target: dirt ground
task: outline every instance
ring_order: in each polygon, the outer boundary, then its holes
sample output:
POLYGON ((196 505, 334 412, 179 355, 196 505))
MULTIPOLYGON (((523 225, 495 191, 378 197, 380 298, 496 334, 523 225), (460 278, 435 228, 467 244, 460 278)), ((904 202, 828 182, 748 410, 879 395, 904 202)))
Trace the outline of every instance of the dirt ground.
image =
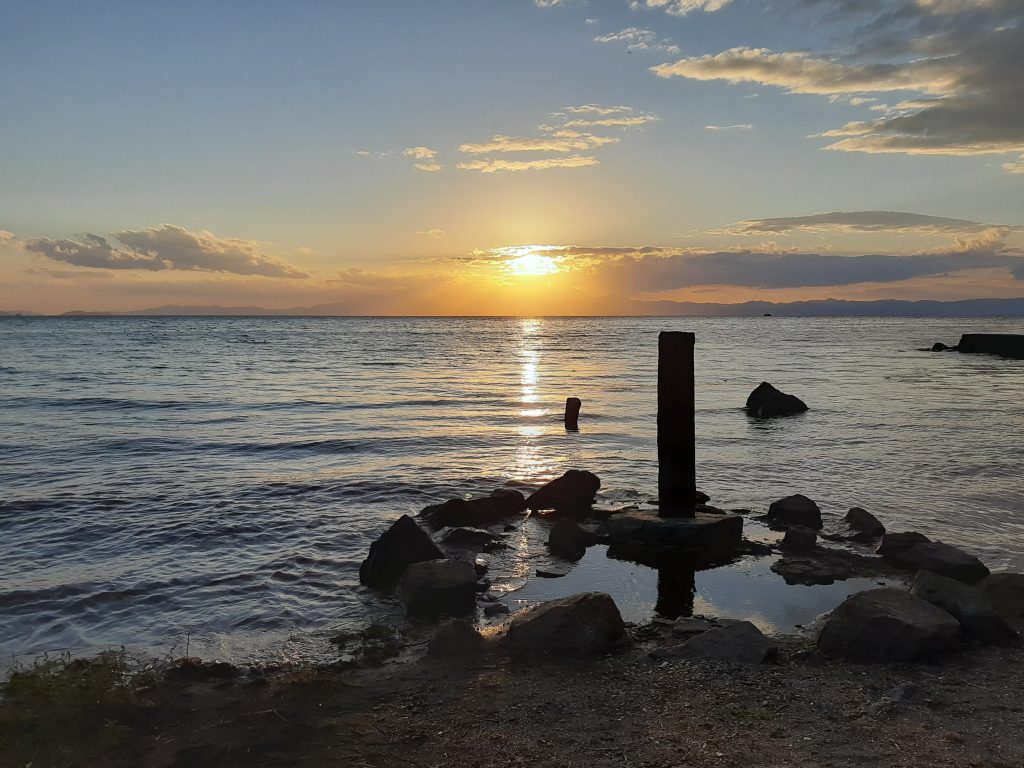
POLYGON ((980 766, 1019 768, 1024 762, 1024 649, 969 646, 957 653, 910 664, 870 665, 823 659, 804 640, 784 640, 777 661, 752 667, 675 660, 655 661, 646 655, 657 632, 642 632, 633 649, 599 658, 511 660, 497 653, 459 664, 426 660, 362 671, 290 670, 239 678, 161 683, 136 695, 132 710, 119 718, 119 738, 107 750, 26 751, 16 738, 0 743, 0 764, 5 766, 84 765, 201 768, 205 766, 314 766, 399 767, 467 766, 764 767, 873 766, 896 767, 980 766))

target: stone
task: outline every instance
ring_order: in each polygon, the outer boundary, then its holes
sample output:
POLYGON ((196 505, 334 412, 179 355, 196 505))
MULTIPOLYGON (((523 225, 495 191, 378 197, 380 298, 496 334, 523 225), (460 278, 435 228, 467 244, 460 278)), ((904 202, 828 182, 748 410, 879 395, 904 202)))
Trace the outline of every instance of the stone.
POLYGON ((542 603, 512 615, 505 639, 511 652, 518 655, 557 654, 597 654, 612 651, 628 644, 625 626, 615 602, 608 593, 588 592, 542 603))
POLYGON ((853 507, 848 510, 844 518, 851 528, 857 531, 851 538, 857 541, 871 541, 885 534, 885 528, 879 520, 869 512, 859 507, 853 507))
POLYGON ((443 622, 437 628, 428 646, 427 655, 434 658, 454 660, 468 660, 482 654, 486 647, 486 641, 474 627, 471 622, 465 619, 452 619, 443 622))
POLYGON ((485 617, 493 617, 499 615, 504 615, 510 613, 510 610, 508 606, 502 603, 495 602, 484 606, 483 612, 485 617))
POLYGON ((1019 640, 1019 635, 995 610, 982 589, 929 571, 922 570, 918 572, 911 586, 911 593, 946 611, 960 623, 965 638, 1001 644, 1008 644, 1019 640))
POLYGON ((578 419, 582 404, 580 399, 575 397, 570 397, 566 399, 564 418, 564 426, 567 431, 578 431, 578 419))
POLYGON ((801 494, 795 494, 773 502, 769 507, 767 517, 770 522, 785 526, 801 526, 807 528, 819 530, 823 527, 820 509, 814 501, 801 494))
POLYGON ((797 553, 797 554, 810 552, 816 547, 817 535, 815 531, 811 529, 798 526, 793 526, 787 530, 780 544, 782 550, 788 552, 797 553))
POLYGON ((1024 626, 1024 574, 1007 572, 997 572, 988 576, 980 585, 995 610, 1007 621, 1018 628, 1024 626))
POLYGON ((718 626, 716 623, 705 619, 694 617, 680 617, 671 623, 671 632, 673 636, 684 637, 688 637, 708 631, 718 626))
POLYGON ((576 522, 569 518, 562 518, 557 521, 549 533, 548 544, 551 551, 556 554, 572 560, 579 560, 585 553, 590 537, 576 522))
POLYGON ((818 649, 827 654, 859 660, 885 662, 908 661, 932 653, 951 650, 958 646, 961 632, 959 623, 945 611, 904 590, 895 588, 881 588, 853 595, 831 612, 818 636, 818 649))
POLYGON ((912 535, 921 538, 925 541, 904 538, 900 540, 899 546, 893 546, 893 536, 911 537, 912 534, 885 534, 877 551, 887 561, 899 567, 911 570, 926 570, 970 584, 977 582, 989 575, 989 570, 978 558, 952 545, 928 540, 919 534, 912 535))
POLYGON ((761 664, 775 652, 775 646, 758 628, 748 621, 740 621, 718 628, 710 629, 695 636, 681 644, 655 650, 651 655, 659 659, 673 658, 746 664, 761 664))
POLYGON ((927 542, 931 540, 922 534, 914 532, 890 533, 886 532, 883 536, 875 552, 891 562, 899 563, 907 551, 918 544, 927 542))
POLYGON ((407 568, 399 583, 397 595, 410 617, 426 619, 435 619, 441 616, 457 616, 469 614, 474 610, 477 585, 477 576, 474 566, 464 560, 445 560, 414 563, 407 568))
POLYGON ((519 491, 507 489, 498 489, 490 496, 471 499, 451 499, 442 503, 425 507, 418 515, 434 529, 449 527, 474 527, 491 525, 501 522, 505 519, 522 513, 526 509, 524 497, 519 491))
POLYGON ((560 578, 566 576, 573 568, 572 564, 561 562, 563 563, 553 563, 548 565, 537 567, 535 572, 537 577, 542 578, 560 578))
POLYGON ((693 518, 661 517, 649 512, 636 511, 623 513, 609 518, 606 524, 608 535, 613 543, 646 544, 666 545, 693 551, 709 548, 733 547, 739 544, 742 537, 742 518, 735 515, 715 515, 696 513, 693 518))
POLYGON ((767 382, 762 382, 747 398, 745 407, 748 415, 760 418, 771 418, 791 415, 807 411, 808 407, 803 401, 792 395, 782 392, 767 382))
POLYGON ((775 562, 769 569, 783 577, 787 584, 794 585, 799 584, 808 586, 833 584, 836 580, 845 580, 853 576, 853 571, 848 563, 828 557, 821 557, 787 556, 775 562))
POLYGON ((957 346, 957 350, 962 353, 985 353, 1019 359, 1024 359, 1024 334, 963 334, 957 346))
POLYGON ((472 551, 474 555, 485 550, 485 548, 499 541, 498 537, 483 529, 468 527, 452 527, 443 529, 435 535, 435 539, 442 548, 454 550, 467 550, 472 551))
POLYGON ((443 559, 445 555, 425 531, 409 515, 403 515, 388 528, 371 546, 367 557, 360 566, 359 575, 360 583, 375 589, 388 589, 394 587, 408 566, 417 562, 443 559))
POLYGON ((950 348, 946 344, 939 342, 935 342, 930 349, 930 351, 935 352, 946 351, 950 348))
POLYGON ((575 514, 586 512, 594 502, 596 494, 601 485, 599 478, 591 472, 578 470, 569 470, 560 477, 549 482, 528 497, 525 503, 530 510, 553 510, 564 513, 575 514))

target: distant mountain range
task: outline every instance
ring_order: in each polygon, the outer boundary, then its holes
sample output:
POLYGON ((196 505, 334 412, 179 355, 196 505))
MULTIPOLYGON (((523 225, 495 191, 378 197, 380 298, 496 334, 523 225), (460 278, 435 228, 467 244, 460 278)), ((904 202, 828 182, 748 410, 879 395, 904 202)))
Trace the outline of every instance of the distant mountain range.
MULTIPOLYGON (((609 304, 608 315, 640 316, 721 316, 730 317, 770 315, 784 317, 879 316, 915 317, 938 316, 962 317, 995 316, 1024 317, 1024 298, 1007 299, 975 299, 956 301, 909 301, 905 300, 851 301, 831 299, 782 303, 760 301, 731 304, 660 301, 619 300, 609 304)), ((127 312, 92 312, 76 311, 64 313, 64 317, 111 316, 349 316, 362 313, 354 312, 342 303, 280 309, 270 309, 262 307, 184 306, 170 305, 127 312)), ((0 316, 38 316, 38 312, 0 312, 0 316)))

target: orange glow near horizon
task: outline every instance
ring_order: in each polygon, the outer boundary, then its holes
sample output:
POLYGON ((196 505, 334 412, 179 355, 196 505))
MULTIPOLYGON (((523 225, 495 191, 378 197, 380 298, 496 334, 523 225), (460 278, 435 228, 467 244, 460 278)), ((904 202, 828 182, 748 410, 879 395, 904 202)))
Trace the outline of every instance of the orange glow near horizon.
POLYGON ((540 276, 553 274, 560 271, 557 261, 549 256, 536 253, 528 253, 510 260, 505 267, 511 274, 522 276, 540 276))

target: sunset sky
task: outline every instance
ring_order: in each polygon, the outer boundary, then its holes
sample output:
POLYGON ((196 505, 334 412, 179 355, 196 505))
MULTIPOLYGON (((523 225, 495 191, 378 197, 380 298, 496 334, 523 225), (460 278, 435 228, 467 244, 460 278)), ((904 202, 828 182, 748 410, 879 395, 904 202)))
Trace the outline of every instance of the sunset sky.
POLYGON ((0 311, 130 310, 167 304, 284 307, 324 305, 355 314, 563 314, 620 312, 630 299, 697 301, 1022 297, 1024 288, 1024 6, 1021 0, 522 0, 197 2, 5 0, 0 21, 0 311))

